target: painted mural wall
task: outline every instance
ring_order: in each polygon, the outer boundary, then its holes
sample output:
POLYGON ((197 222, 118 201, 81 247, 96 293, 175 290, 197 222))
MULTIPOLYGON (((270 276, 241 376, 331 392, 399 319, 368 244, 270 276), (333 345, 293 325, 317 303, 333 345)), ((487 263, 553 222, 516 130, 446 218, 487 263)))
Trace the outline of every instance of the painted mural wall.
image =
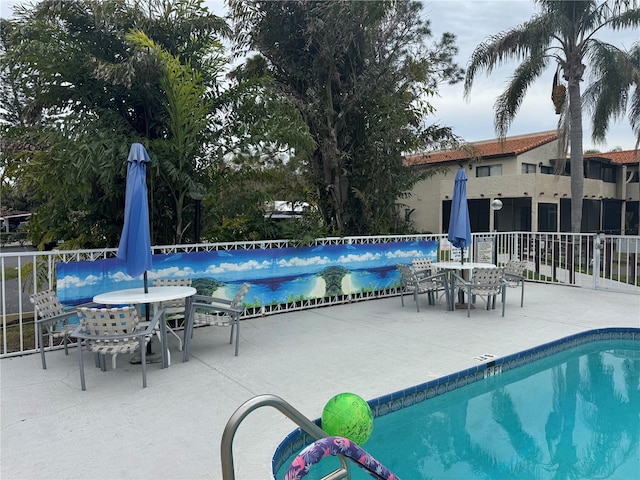
MULTIPOLYGON (((191 278, 193 286, 202 294, 231 299, 242 282, 248 282, 252 285, 244 303, 248 308, 295 302, 303 300, 397 288, 400 279, 396 263, 410 263, 413 258, 424 257, 437 261, 437 241, 413 241, 371 244, 349 244, 288 248, 198 252, 153 255, 153 269, 148 272, 149 286, 154 279, 177 278, 191 278)), ((62 263, 57 264, 56 272, 58 296, 63 303, 71 305, 90 301, 95 294, 143 286, 143 277, 132 278, 125 271, 124 262, 116 259, 62 263)))

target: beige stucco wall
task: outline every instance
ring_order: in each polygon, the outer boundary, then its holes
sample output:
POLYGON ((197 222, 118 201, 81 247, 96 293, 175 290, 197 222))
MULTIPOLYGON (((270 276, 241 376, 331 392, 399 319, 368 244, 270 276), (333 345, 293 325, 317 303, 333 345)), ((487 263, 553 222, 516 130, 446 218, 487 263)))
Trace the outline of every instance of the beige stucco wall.
MULTIPOLYGON (((533 174, 521 175, 522 163, 550 165, 549 160, 556 156, 556 143, 552 142, 527 152, 517 157, 506 157, 484 160, 463 164, 468 177, 467 188, 467 195, 469 199, 475 199, 501 197, 531 197, 539 191, 538 182, 548 182, 550 178, 558 178, 552 175, 533 174), (502 165, 502 176, 476 177, 477 166, 498 165, 502 165)), ((429 178, 416 185, 411 193, 411 197, 402 201, 411 209, 415 209, 411 216, 415 226, 419 232, 441 233, 442 217, 442 202, 452 198, 455 175, 459 168, 459 164, 455 163, 450 165, 440 166, 440 171, 429 178)))
MULTIPOLYGON (((517 156, 483 160, 476 163, 466 161, 463 165, 469 179, 467 183, 467 195, 469 199, 518 198, 531 198, 531 223, 533 228, 537 228, 538 203, 559 204, 561 198, 570 198, 571 193, 570 177, 539 173, 539 165, 551 166, 550 160, 557 157, 557 142, 551 142, 517 156), (476 177, 477 165, 502 165, 502 176, 476 177), (522 174, 522 163, 536 164, 536 173, 522 174)), ((410 209, 415 209, 410 217, 419 232, 442 233, 442 202, 452 198, 455 174, 460 167, 456 162, 452 164, 438 167, 442 170, 416 185, 412 191, 411 196, 403 201, 410 209)), ((638 200, 638 183, 623 185, 623 175, 621 170, 617 183, 606 183, 599 180, 584 179, 584 198, 597 200, 611 198, 638 200)))

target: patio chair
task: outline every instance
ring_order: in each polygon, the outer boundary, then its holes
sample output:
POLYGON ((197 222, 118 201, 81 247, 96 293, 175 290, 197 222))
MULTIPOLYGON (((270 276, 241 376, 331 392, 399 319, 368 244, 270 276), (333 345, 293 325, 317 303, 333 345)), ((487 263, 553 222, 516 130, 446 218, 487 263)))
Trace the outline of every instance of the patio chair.
MULTIPOLYGON (((419 278, 424 277, 430 276, 441 272, 438 272, 430 258, 420 257, 412 259, 412 268, 415 273, 419 278)), ((442 288, 435 291, 435 296, 437 300, 440 290, 444 290, 444 286, 447 284, 446 281, 442 288)))
MULTIPOLYGON (((116 370, 116 359, 119 354, 141 352, 142 364, 143 389, 147 386, 146 377, 146 347, 164 314, 163 309, 158 309, 149 324, 142 328, 140 318, 136 308, 131 306, 124 307, 96 308, 80 307, 79 311, 81 322, 72 333, 71 336, 78 339, 78 353, 82 391, 86 390, 84 371, 83 352, 82 343, 84 342, 88 350, 96 354, 99 359, 99 365, 102 371, 106 371, 106 354, 112 354, 112 368, 116 370)), ((167 347, 163 345, 162 350, 163 360, 166 354, 167 347)))
MULTIPOLYGON (((173 300, 160 302, 159 308, 164 309, 165 313, 165 318, 167 325, 167 332, 173 335, 179 341, 179 350, 183 352, 183 340, 174 330, 182 327, 184 331, 184 326, 186 315, 185 310, 186 298, 180 298, 173 300)), ((153 280, 153 286, 156 287, 183 286, 192 286, 192 279, 181 278, 179 279, 157 279, 153 280)))
POLYGON ((455 285, 466 294, 467 300, 467 311, 468 317, 470 317, 471 305, 477 296, 481 297, 486 303, 486 310, 495 309, 495 302, 497 294, 501 294, 502 306, 502 315, 504 318, 505 310, 506 288, 506 282, 503 278, 503 273, 502 268, 473 268, 471 279, 467 281, 456 274, 452 274, 454 279, 455 285))
POLYGON ((61 339, 64 346, 65 355, 68 355, 68 345, 70 335, 79 322, 78 317, 77 308, 70 309, 63 306, 59 300, 55 292, 51 290, 46 290, 30 295, 29 300, 34 306, 34 321, 36 326, 38 338, 38 347, 40 351, 43 370, 47 368, 45 356, 44 333, 45 326, 46 328, 50 346, 57 339, 61 339))
POLYGON ((435 304, 435 299, 438 292, 444 291, 448 306, 450 302, 449 297, 450 294, 447 281, 447 276, 446 272, 434 274, 429 269, 428 274, 424 270, 418 273, 409 265, 401 264, 396 264, 397 267, 400 272, 401 278, 401 284, 400 293, 402 306, 404 306, 404 293, 412 292, 418 313, 420 311, 419 307, 418 294, 427 293, 430 306, 435 304))
POLYGON ((231 327, 230 338, 229 344, 233 343, 234 330, 235 332, 235 356, 238 356, 239 346, 239 319, 244 310, 242 303, 250 287, 250 283, 243 283, 232 300, 202 295, 195 295, 192 299, 190 306, 189 317, 185 334, 185 348, 183 354, 183 361, 187 362, 189 359, 190 340, 193 335, 194 327, 208 325, 231 327))
POLYGON ((412 259, 412 265, 414 272, 419 275, 422 271, 426 271, 429 275, 433 268, 433 263, 431 259, 422 257, 412 259))
POLYGON ((523 307, 524 295, 524 285, 526 278, 524 274, 527 267, 527 261, 511 260, 503 267, 504 274, 503 278, 506 282, 508 287, 514 288, 521 287, 521 307, 523 307))

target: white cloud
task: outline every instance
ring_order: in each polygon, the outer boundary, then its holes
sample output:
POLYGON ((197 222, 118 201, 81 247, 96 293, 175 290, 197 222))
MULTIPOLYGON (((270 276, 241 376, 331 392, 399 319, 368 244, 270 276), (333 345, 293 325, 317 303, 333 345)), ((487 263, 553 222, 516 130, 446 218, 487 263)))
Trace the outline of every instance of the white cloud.
POLYGON ((102 277, 100 276, 90 275, 85 278, 81 279, 79 277, 71 275, 67 275, 59 280, 57 282, 59 288, 76 288, 95 284, 102 281, 102 277))
POLYGON ((194 276, 195 272, 192 268, 188 267, 181 269, 177 267, 170 267, 166 268, 157 270, 149 271, 148 278, 170 278, 181 277, 186 278, 194 276))
POLYGON ((133 279, 133 277, 122 271, 118 271, 108 275, 110 279, 116 282, 123 281, 129 281, 133 279))
POLYGON ((251 260, 243 263, 221 263, 218 265, 212 265, 208 267, 205 271, 205 273, 210 274, 217 274, 232 271, 243 271, 270 268, 272 264, 268 261, 259 262, 251 260))
POLYGON ((301 267, 313 265, 324 265, 330 263, 329 257, 314 256, 314 257, 305 258, 295 257, 285 260, 279 260, 275 263, 282 268, 293 267, 301 267))
POLYGON ((401 258, 399 259, 410 258, 414 258, 423 256, 423 252, 418 250, 396 250, 394 251, 390 251, 385 254, 386 257, 390 259, 401 258))
POLYGON ((342 255, 337 259, 338 263, 345 263, 350 264, 348 263, 364 262, 373 261, 379 259, 382 255, 378 253, 374 254, 370 252, 366 252, 362 254, 354 254, 342 255))

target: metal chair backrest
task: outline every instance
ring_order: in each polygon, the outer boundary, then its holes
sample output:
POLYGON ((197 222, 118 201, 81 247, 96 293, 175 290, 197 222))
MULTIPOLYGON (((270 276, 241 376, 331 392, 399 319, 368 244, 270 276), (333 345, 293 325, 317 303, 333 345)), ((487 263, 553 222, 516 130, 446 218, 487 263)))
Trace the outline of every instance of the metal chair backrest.
POLYGON ((101 308, 93 308, 81 307, 79 310, 84 325, 84 329, 89 331, 91 335, 106 337, 100 340, 91 340, 94 342, 111 346, 138 343, 138 338, 134 336, 128 337, 126 335, 134 333, 137 329, 140 320, 137 311, 135 307, 129 306, 125 307, 101 308), (124 335, 124 337, 110 338, 109 337, 124 335))
POLYGON ((518 260, 509 260, 503 268, 504 274, 510 274, 514 275, 523 276, 527 266, 527 262, 518 260))
MULTIPOLYGON (((168 318, 179 314, 184 316, 185 302, 185 298, 178 298, 178 299, 161 302, 160 308, 165 308, 165 316, 168 318)), ((188 278, 180 278, 178 279, 157 279, 153 280, 153 287, 159 287, 184 286, 192 287, 192 279, 188 278)))
POLYGON ((55 292, 51 290, 47 290, 30 295, 30 300, 34 307, 34 311, 39 319, 44 319, 53 317, 67 312, 60 302, 55 292))
POLYGON ((413 258, 412 263, 413 269, 416 271, 427 271, 433 273, 433 263, 431 259, 422 257, 420 258, 413 258))
POLYGON ((503 268, 474 268, 472 273, 471 284, 472 282, 471 293, 477 295, 493 295, 501 292, 503 287, 502 277, 503 277, 503 268))

